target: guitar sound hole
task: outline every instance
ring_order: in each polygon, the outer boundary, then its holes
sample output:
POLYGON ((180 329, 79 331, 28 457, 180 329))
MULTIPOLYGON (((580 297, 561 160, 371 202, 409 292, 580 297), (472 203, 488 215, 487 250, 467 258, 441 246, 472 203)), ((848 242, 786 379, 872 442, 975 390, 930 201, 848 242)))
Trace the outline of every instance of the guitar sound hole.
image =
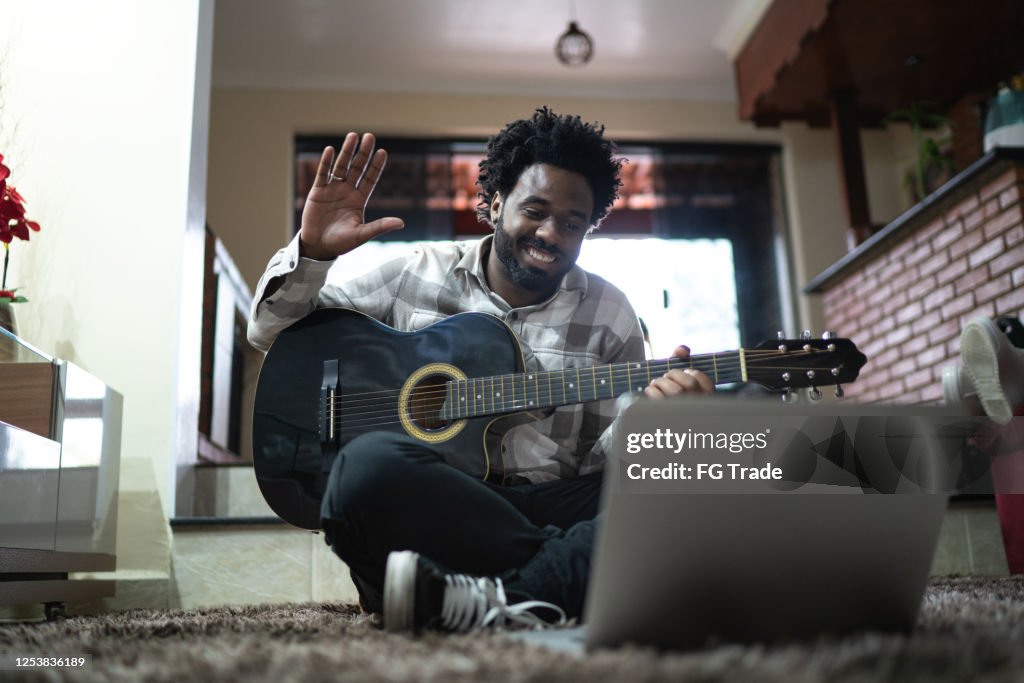
POLYGON ((441 418, 440 414, 445 402, 446 388, 446 383, 451 378, 441 375, 433 375, 425 378, 416 385, 412 390, 409 397, 409 416, 417 425, 426 430, 441 430, 451 423, 441 418))

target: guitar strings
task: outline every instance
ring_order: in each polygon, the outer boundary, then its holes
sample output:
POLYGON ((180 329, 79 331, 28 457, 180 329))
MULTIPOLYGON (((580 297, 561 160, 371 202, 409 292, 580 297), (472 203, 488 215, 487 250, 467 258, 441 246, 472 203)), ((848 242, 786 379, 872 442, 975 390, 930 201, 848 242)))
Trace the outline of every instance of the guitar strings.
MULTIPOLYGON (((694 363, 703 363, 709 368, 713 368, 716 364, 720 368, 729 368, 731 364, 739 364, 739 351, 726 351, 715 354, 702 354, 688 358, 653 359, 639 362, 653 367, 660 364, 682 362, 692 359, 694 363), (718 356, 725 357, 719 360, 718 356)), ((372 397, 390 394, 398 393, 401 389, 384 389, 366 392, 346 393, 346 397, 372 397)), ((745 351, 747 360, 759 360, 754 356, 763 355, 769 355, 780 358, 780 352, 776 350, 760 350, 756 349, 745 351)), ((583 368, 567 368, 563 370, 539 371, 534 374, 559 373, 578 369, 582 372, 589 371, 590 367, 583 368)), ((786 353, 790 356, 812 355, 816 353, 826 353, 822 351, 809 351, 800 350, 786 353)), ((475 381, 500 377, 508 375, 494 375, 496 376, 476 377, 453 381, 475 381)), ((594 367, 598 368, 613 367, 626 364, 620 363, 594 367)), ((687 367, 701 368, 691 364, 687 367)), ((510 374, 529 374, 523 372, 510 374)), ((632 365, 636 363, 632 361, 627 364, 632 365)), ((621 369, 613 372, 623 372, 621 369)), ((732 365, 733 369, 738 366, 732 365)))
MULTIPOLYGON (((340 429, 355 430, 366 430, 372 428, 388 426, 403 423, 399 413, 399 407, 396 402, 383 410, 339 414, 334 422, 340 429)), ((445 423, 439 430, 449 427, 453 423, 466 419, 516 413, 530 410, 530 406, 520 406, 498 411, 489 411, 480 415, 459 416, 448 418, 441 418, 439 414, 433 418, 445 423)), ((554 405, 543 405, 533 407, 534 411, 558 406, 554 405)), ((804 367, 788 369, 801 370, 813 369, 804 367)), ((812 368, 817 370, 829 370, 827 368, 812 368)))
MULTIPOLYGON (((690 363, 687 368, 714 370, 734 370, 741 366, 738 355, 727 359, 712 360, 702 356, 692 358, 697 363, 703 362, 703 366, 690 363)), ((344 394, 340 400, 358 397, 369 397, 375 400, 391 395, 400 393, 401 389, 387 389, 367 392, 349 393, 344 394)), ((631 375, 633 368, 625 367, 634 363, 599 366, 593 368, 621 367, 611 372, 611 378, 620 379, 624 375, 631 375)), ((669 363, 681 363, 690 359, 679 359, 674 358, 648 361, 643 362, 650 368, 669 368, 669 363)), ((567 371, 578 370, 582 381, 583 374, 592 368, 567 368, 563 370, 541 371, 532 374, 542 375, 547 374, 551 375, 567 371)), ((491 376, 468 378, 464 380, 445 380, 448 381, 477 381, 498 379, 509 375, 496 375, 491 376)), ((748 359, 748 369, 761 369, 757 364, 758 358, 748 359)), ((813 355, 815 352, 800 352, 790 352, 789 357, 803 355, 813 355)), ((757 354, 770 354, 778 358, 779 351, 758 351, 757 354)), ((799 368, 782 368, 773 362, 772 369, 801 369, 799 368)), ((527 372, 509 374, 522 375, 528 374, 527 372)), ((803 368, 807 369, 822 369, 820 368, 803 368)))
MULTIPOLYGON (((597 391, 598 382, 606 380, 613 385, 627 383, 632 385, 632 379, 638 379, 649 373, 638 373, 621 368, 604 375, 600 375, 582 370, 573 384, 578 386, 566 390, 565 380, 572 379, 571 374, 555 379, 554 374, 562 374, 562 371, 544 371, 533 373, 539 377, 538 381, 542 386, 546 375, 549 384, 562 388, 565 395, 571 395, 574 389, 581 399, 583 393, 597 391)), ((344 408, 348 413, 357 408, 369 405, 375 406, 384 400, 400 395, 401 389, 369 392, 375 396, 364 398, 367 394, 344 394, 334 399, 334 406, 344 408)), ((483 391, 478 400, 487 400, 482 397, 487 394, 487 385, 490 384, 490 395, 496 389, 503 389, 502 377, 508 376, 494 376, 476 377, 469 380, 453 380, 457 382, 473 381, 475 388, 483 391)), ((421 400, 449 396, 449 388, 446 381, 443 386, 414 393, 409 397, 421 400)), ((724 362, 717 365, 718 374, 738 370, 742 365, 737 362, 724 362)), ((667 363, 651 363, 649 367, 659 376, 670 367, 667 363)), ((553 396, 555 392, 549 389, 548 394, 553 396)), ((492 396, 492 401, 501 395, 492 396)))
MULTIPOLYGON (((688 359, 673 359, 646 361, 646 374, 643 368, 637 374, 633 368, 622 366, 603 376, 597 376, 597 380, 604 379, 615 382, 631 379, 634 373, 639 377, 652 372, 661 374, 673 364, 680 365, 688 359)), ((345 407, 380 401, 400 394, 402 389, 386 389, 367 392, 345 393, 338 395, 334 400, 335 406, 345 407)), ((419 398, 447 394, 449 381, 478 383, 483 387, 488 380, 493 384, 510 375, 489 376, 469 378, 465 380, 446 380, 444 385, 434 389, 420 391, 415 395, 419 398)), ((718 374, 739 369, 743 366, 738 357, 688 366, 696 369, 714 372, 718 369, 718 374)), ((552 380, 560 384, 571 377, 564 373, 574 368, 566 368, 565 370, 543 371, 532 373, 539 376, 548 375, 549 384, 552 380), (556 374, 564 375, 562 379, 553 379, 556 374)), ((774 371, 788 371, 815 370, 830 371, 832 368, 783 367, 773 362, 769 368, 774 371)), ((594 383, 594 372, 587 372, 588 368, 578 368, 578 383, 584 386, 588 381, 594 383)), ((748 372, 760 372, 764 369, 758 361, 763 359, 754 358, 748 360, 747 366, 748 372)), ((813 355, 814 352, 790 353, 790 357, 801 355, 813 355)), ((778 351, 766 351, 758 353, 775 355, 778 360, 778 351)), ((518 375, 524 375, 528 373, 512 373, 518 375)), ((697 361, 705 359, 694 357, 697 361)), ((612 366, 594 366, 596 367, 616 367, 612 366)))
MULTIPOLYGON (((401 421, 398 412, 399 406, 397 402, 369 410, 344 410, 335 417, 334 423, 345 425, 349 428, 364 428, 394 424, 401 421)), ((436 401, 429 407, 430 411, 423 416, 448 421, 483 416, 519 412, 531 409, 529 405, 513 405, 501 410, 493 411, 493 405, 497 402, 492 400, 492 411, 486 409, 486 399, 480 399, 485 411, 478 415, 457 416, 449 419, 440 417, 440 410, 445 403, 436 401)), ((424 392, 415 396, 413 399, 421 403, 430 403, 430 399, 439 399, 443 396, 447 399, 447 388, 431 392, 424 392)), ((794 370, 799 371, 816 370, 829 371, 830 368, 785 367, 773 366, 774 371, 794 370)), ((596 392, 596 385, 585 387, 582 376, 578 393, 583 394, 585 388, 596 392)), ((536 409, 553 407, 554 406, 546 404, 532 407, 536 409)), ((396 394, 400 392, 391 391, 386 393, 396 394)), ((379 406, 379 401, 373 402, 379 406)), ((547 397, 553 397, 553 393, 547 397)))
MULTIPOLYGON (((507 400, 500 398, 500 393, 494 394, 494 388, 501 388, 500 384, 493 383, 489 393, 486 387, 485 378, 480 378, 480 387, 483 391, 469 401, 476 406, 478 401, 483 410, 480 414, 518 411, 540 406, 533 406, 513 400, 511 406, 506 406, 507 400), (494 406, 502 402, 502 410, 493 411, 494 406), (489 397, 492 410, 486 410, 489 397)), ((397 399, 400 391, 390 391, 391 396, 385 396, 373 401, 336 399, 333 406, 341 409, 341 414, 351 416, 368 416, 390 411, 391 405, 381 407, 380 403, 391 404, 391 399, 397 399)), ((448 387, 442 387, 435 390, 421 391, 408 397, 414 401, 440 412, 450 395, 448 387)), ((576 388, 577 400, 569 402, 584 402, 583 396, 588 393, 594 395, 593 400, 597 400, 596 393, 599 387, 593 377, 589 378, 581 377, 576 388)), ((773 366, 773 372, 814 370, 828 373, 832 368, 783 367, 773 366)), ((542 405, 547 406, 549 401, 559 395, 552 385, 545 394, 542 401, 540 391, 533 394, 542 405)), ((571 395, 572 389, 559 384, 562 389, 563 402, 571 395)), ((625 381, 625 375, 619 375, 617 379, 621 382, 625 381)), ((826 375, 827 383, 832 384, 831 375, 826 375)), ((615 375, 612 375, 611 384, 615 384, 615 375)), ((753 374, 757 375, 756 367, 753 374)), ((636 390, 641 390, 639 385, 636 390)))

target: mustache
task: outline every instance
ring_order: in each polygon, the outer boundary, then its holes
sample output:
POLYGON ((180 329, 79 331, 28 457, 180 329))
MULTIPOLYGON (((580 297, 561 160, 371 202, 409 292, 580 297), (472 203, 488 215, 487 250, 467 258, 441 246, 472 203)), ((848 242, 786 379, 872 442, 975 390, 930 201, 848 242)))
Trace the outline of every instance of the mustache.
POLYGON ((560 250, 555 247, 550 247, 539 240, 532 238, 523 238, 520 242, 520 246, 524 248, 531 247, 539 251, 555 257, 561 256, 560 250))

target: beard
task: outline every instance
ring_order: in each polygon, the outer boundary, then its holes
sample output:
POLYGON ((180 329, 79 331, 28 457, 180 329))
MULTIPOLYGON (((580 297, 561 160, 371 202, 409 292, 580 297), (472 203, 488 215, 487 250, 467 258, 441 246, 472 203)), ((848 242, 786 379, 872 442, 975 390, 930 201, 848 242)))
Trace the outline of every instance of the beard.
MULTIPOLYGON (((511 235, 503 229, 503 215, 496 220, 493 244, 494 252, 505 269, 514 284, 526 290, 537 292, 552 291, 557 287, 563 277, 573 267, 573 262, 568 262, 564 268, 552 273, 536 268, 523 266, 515 257, 514 250, 516 244, 511 235)), ((520 248, 531 246, 546 253, 552 253, 551 248, 536 240, 524 238, 520 240, 520 248)))

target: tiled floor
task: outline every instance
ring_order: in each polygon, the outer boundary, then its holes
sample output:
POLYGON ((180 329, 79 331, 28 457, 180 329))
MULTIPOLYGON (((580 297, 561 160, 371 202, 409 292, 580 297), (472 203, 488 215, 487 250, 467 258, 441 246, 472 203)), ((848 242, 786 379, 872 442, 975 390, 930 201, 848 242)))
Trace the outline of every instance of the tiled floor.
POLYGON ((357 596, 346 567, 324 543, 322 535, 281 525, 242 526, 180 527, 175 529, 172 556, 170 606, 186 608, 211 605, 319 601, 356 602, 357 596))
POLYGON ((931 573, 935 575, 962 574, 1006 575, 1008 571, 999 523, 994 504, 990 502, 952 502, 942 525, 931 573))

